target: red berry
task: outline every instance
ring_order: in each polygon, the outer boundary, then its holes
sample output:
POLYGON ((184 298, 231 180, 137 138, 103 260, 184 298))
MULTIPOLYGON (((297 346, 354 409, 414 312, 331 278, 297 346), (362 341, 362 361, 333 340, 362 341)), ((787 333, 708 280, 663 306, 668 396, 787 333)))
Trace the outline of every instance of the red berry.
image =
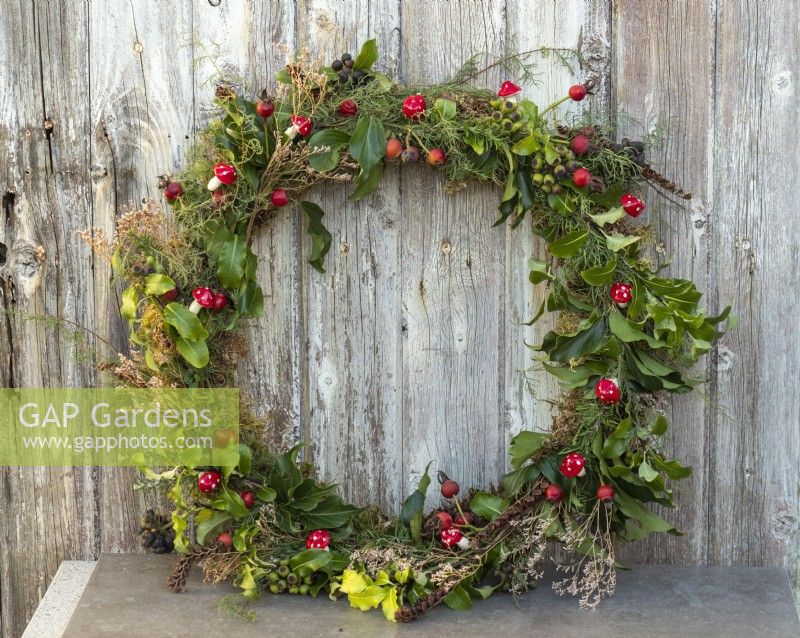
POLYGON ((622 208, 630 217, 638 217, 645 209, 645 204, 638 198, 631 194, 623 194, 620 201, 622 208))
POLYGON ((245 507, 249 509, 253 507, 256 501, 255 496, 252 491, 242 491, 239 496, 244 503, 245 507))
POLYGON ((606 502, 613 500, 615 494, 615 490, 611 485, 601 484, 598 488, 596 494, 598 500, 606 502))
POLYGON ((178 182, 173 181, 168 184, 165 188, 163 192, 164 197, 167 201, 172 202, 176 200, 182 196, 184 192, 182 185, 178 182))
POLYGON ((557 503, 562 499, 563 495, 563 490, 559 485, 555 484, 549 484, 545 491, 545 498, 552 503, 557 503))
POLYGON ((460 488, 458 483, 454 480, 448 479, 442 483, 441 488, 441 493, 443 497, 447 498, 451 498, 459 493, 460 488))
POLYGON ((632 299, 632 286, 623 282, 616 282, 611 287, 609 292, 610 296, 615 303, 621 307, 625 308, 632 299))
POLYGON ((224 293, 215 293, 213 299, 213 310, 218 312, 226 308, 228 304, 228 300, 224 293))
POLYGON ((176 287, 166 292, 161 295, 161 299, 166 302, 171 302, 177 299, 179 292, 176 287))
POLYGON ((428 165, 433 166, 437 166, 445 164, 446 159, 445 155, 442 149, 438 148, 434 148, 429 151, 427 155, 427 160, 428 165))
POLYGON ((589 151, 591 143, 589 138, 587 136, 578 134, 574 137, 571 142, 571 148, 573 152, 576 156, 580 156, 585 154, 589 151))
POLYGON ((574 172, 572 176, 573 182, 577 187, 584 187, 588 185, 591 181, 592 177, 588 170, 584 168, 579 168, 574 172))
POLYGON ((386 157, 389 159, 394 159, 400 156, 403 150, 403 147, 401 142, 395 138, 388 139, 386 150, 386 157))
POLYGON ((597 398, 603 403, 610 405, 617 404, 620 400, 620 390, 617 384, 613 379, 607 378, 602 378, 596 383, 595 391, 597 398))
POLYGON ((197 484, 199 490, 204 493, 210 493, 215 491, 220 486, 222 478, 218 472, 214 471, 201 472, 198 477, 197 484))
POLYGON ((585 459, 580 453, 574 452, 566 455, 562 461, 560 466, 560 470, 565 477, 572 478, 585 475, 585 459))
POLYGON ((271 197, 272 204, 277 207, 281 207, 285 206, 288 202, 288 197, 285 190, 281 188, 277 188, 272 192, 271 197))
POLYGON ((421 119, 422 115, 426 108, 426 103, 425 98, 421 95, 417 94, 405 98, 402 105, 402 111, 405 117, 409 119, 421 119))
POLYGON ((581 84, 578 84, 571 86, 568 93, 570 98, 575 101, 582 101, 586 96, 588 92, 586 86, 581 84))
POLYGON ((419 150, 412 146, 410 146, 401 152, 401 160, 405 163, 415 162, 419 161, 420 155, 419 150))
POLYGON ((347 99, 342 102, 338 106, 337 110, 340 115, 344 117, 351 117, 356 115, 358 111, 358 107, 356 102, 351 99, 347 99))
POLYGON ((452 517, 449 513, 442 511, 436 513, 439 523, 439 530, 443 530, 450 529, 453 525, 453 521, 452 517))
POLYGON ((463 517, 462 515, 458 515, 455 520, 455 523, 457 526, 470 525, 473 523, 474 519, 473 515, 469 512, 464 512, 463 517))
POLYGON ((233 539, 232 535, 228 532, 224 532, 218 535, 218 541, 226 547, 229 548, 233 545, 233 539))
POLYGON ((261 100, 256 103, 256 112, 261 118, 266 118, 272 115, 274 111, 274 105, 272 101, 267 101, 261 100))

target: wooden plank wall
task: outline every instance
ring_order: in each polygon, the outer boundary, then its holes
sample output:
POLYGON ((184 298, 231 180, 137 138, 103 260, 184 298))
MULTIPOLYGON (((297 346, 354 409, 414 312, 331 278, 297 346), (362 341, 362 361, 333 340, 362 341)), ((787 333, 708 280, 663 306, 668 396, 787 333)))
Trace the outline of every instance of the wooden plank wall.
MULTIPOLYGON (((193 132, 207 120, 213 56, 218 47, 255 94, 284 62, 279 42, 331 58, 373 36, 379 40, 382 68, 406 81, 443 79, 474 51, 500 54, 541 46, 583 46, 590 69, 603 83, 590 108, 634 138, 668 123, 668 140, 652 156, 653 163, 697 194, 689 205, 662 201, 648 210, 674 260, 670 272, 696 278, 712 311, 729 302, 742 322, 697 370, 709 378, 704 395, 671 402, 671 450, 696 468, 693 478, 676 486, 678 509, 670 515, 688 535, 657 538, 623 550, 627 560, 703 564, 783 565, 797 579, 800 457, 797 329, 800 217, 795 206, 793 180, 800 170, 796 149, 800 8, 794 1, 622 0, 424 0, 212 0, 6 0, 0 22, 0 239, 10 250, 0 274, 0 387, 93 385, 98 379, 66 333, 24 320, 23 313, 56 315, 95 331, 89 345, 102 357, 125 346, 107 266, 76 239, 75 231, 97 225, 108 230, 126 208, 156 194, 154 176, 178 168, 193 132)), ((390 170, 379 193, 354 206, 341 188, 325 187, 311 194, 325 208, 334 243, 324 277, 306 267, 304 228, 291 211, 263 230, 257 241, 268 311, 247 331, 252 353, 240 366, 240 381, 274 425, 269 439, 282 445, 303 440, 323 474, 340 482, 349 498, 395 510, 430 459, 466 485, 485 485, 504 471, 509 437, 522 428, 548 428, 554 384, 532 365, 522 339, 535 343, 547 327, 521 328, 541 301, 526 281, 525 261, 543 248, 528 232, 493 229, 497 192, 476 187, 445 196, 439 178, 423 169, 390 170)), ((135 549, 135 526, 144 501, 130 489, 131 472, 87 469, 0 469, 0 635, 19 636, 60 561, 135 549)), ((561 95, 575 79, 558 64, 545 62, 538 86, 525 88, 541 104, 561 95)), ((484 80, 494 87, 502 77, 494 70, 484 80)))

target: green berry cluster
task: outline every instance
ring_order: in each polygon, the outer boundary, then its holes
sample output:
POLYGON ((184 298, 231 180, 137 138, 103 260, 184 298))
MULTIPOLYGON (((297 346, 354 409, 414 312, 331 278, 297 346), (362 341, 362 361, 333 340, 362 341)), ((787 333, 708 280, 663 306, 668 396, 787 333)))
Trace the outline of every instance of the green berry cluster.
POLYGON ((556 155, 548 157, 544 151, 540 151, 532 155, 532 166, 533 170, 532 183, 546 193, 556 195, 563 192, 563 188, 559 181, 569 176, 581 167, 575 159, 574 153, 567 146, 555 145, 556 155))
POLYGON ((163 554, 172 553, 174 549, 175 532, 172 525, 171 517, 163 513, 148 509, 140 521, 140 527, 139 534, 141 538, 142 547, 149 552, 157 554, 163 554))
POLYGON ((275 568, 267 574, 268 587, 270 592, 274 594, 281 594, 285 593, 303 595, 308 595, 314 582, 315 575, 313 574, 303 577, 289 568, 289 559, 285 560, 281 560, 275 568))
POLYGON ((522 129, 523 125, 523 114, 515 101, 511 100, 496 99, 489 102, 490 106, 494 109, 491 114, 491 118, 496 122, 500 124, 504 130, 511 132, 516 132, 522 129))
POLYGON ((373 78, 369 74, 362 70, 354 69, 354 59, 350 53, 343 53, 340 58, 336 59, 331 63, 331 67, 337 75, 340 83, 364 84, 373 78))

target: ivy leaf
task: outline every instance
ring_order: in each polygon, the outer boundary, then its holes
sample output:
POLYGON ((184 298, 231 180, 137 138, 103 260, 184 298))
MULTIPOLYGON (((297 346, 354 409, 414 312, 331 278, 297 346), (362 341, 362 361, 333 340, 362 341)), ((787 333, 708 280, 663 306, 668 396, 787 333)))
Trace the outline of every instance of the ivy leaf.
POLYGON ((470 510, 474 513, 490 521, 495 520, 503 511, 507 505, 501 497, 485 492, 479 492, 475 494, 470 503, 470 510))
POLYGON ((326 229, 322 222, 324 212, 317 204, 307 201, 302 201, 300 204, 305 213, 308 225, 308 232, 312 238, 312 248, 309 262, 318 272, 323 273, 325 272, 323 265, 324 259, 330 248, 332 237, 331 233, 326 229))
POLYGON ((527 460, 533 456, 542 446, 544 442, 547 438, 549 434, 529 431, 523 431, 512 438, 510 448, 511 461, 513 467, 518 468, 527 460))
POLYGON ((152 296, 159 296, 176 288, 175 283, 169 276, 158 273, 154 273, 145 277, 145 294, 152 296))
POLYGON ((375 39, 371 39, 364 42, 359 53, 354 61, 353 68, 357 70, 369 71, 377 60, 379 56, 377 44, 375 39))
POLYGON ((166 323, 174 327, 180 336, 189 341, 203 341, 208 338, 208 333, 201 323, 197 316, 193 313, 185 306, 178 303, 172 302, 167 305, 164 310, 164 319, 166 323))
POLYGON ((201 369, 207 366, 209 361, 209 353, 207 345, 205 341, 191 341, 187 340, 182 337, 177 337, 175 344, 179 352, 187 362, 196 368, 201 369))
POLYGON ((553 255, 557 257, 567 258, 575 255, 581 250, 588 240, 588 231, 584 230, 577 230, 571 232, 557 240, 550 243, 547 247, 548 251, 553 255))
POLYGON ((435 110, 445 119, 453 119, 456 114, 456 103, 451 100, 443 98, 439 98, 435 100, 434 105, 435 110))
POLYGON ((237 289, 240 285, 244 276, 245 261, 247 256, 247 247, 243 237, 237 234, 232 234, 222 245, 219 256, 217 274, 223 286, 229 289, 237 289))
POLYGON ((659 473, 650 466, 648 462, 645 459, 640 465, 638 469, 638 474, 645 482, 649 483, 655 480, 659 477, 659 473))
POLYGON ((602 286, 611 283, 613 279, 617 264, 617 259, 614 257, 603 266, 599 266, 581 271, 581 277, 589 284, 595 286, 602 286))

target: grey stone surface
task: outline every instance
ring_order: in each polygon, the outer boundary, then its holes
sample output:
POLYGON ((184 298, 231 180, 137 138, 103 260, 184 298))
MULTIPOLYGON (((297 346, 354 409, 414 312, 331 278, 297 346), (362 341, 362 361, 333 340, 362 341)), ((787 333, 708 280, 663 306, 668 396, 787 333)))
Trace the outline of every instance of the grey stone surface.
POLYGON ((61 636, 85 588, 96 565, 96 561, 63 561, 59 567, 51 583, 24 632, 21 638, 53 638, 57 636, 61 636))
POLYGON ((68 638, 155 636, 159 638, 209 636, 236 638, 248 636, 351 636, 355 637, 432 636, 478 637, 532 636, 596 638, 631 636, 662 637, 800 637, 800 625, 785 571, 776 568, 643 566, 619 573, 617 594, 593 611, 581 611, 574 599, 557 597, 546 583, 516 602, 509 595, 497 595, 486 601, 477 601, 470 612, 454 612, 440 607, 411 625, 390 625, 379 611, 366 613, 350 608, 346 601, 332 602, 325 598, 265 595, 251 606, 259 618, 253 623, 229 617, 217 611, 217 601, 232 588, 204 585, 195 571, 186 592, 171 595, 164 584, 171 565, 170 557, 120 555, 102 556, 64 634, 68 638))

